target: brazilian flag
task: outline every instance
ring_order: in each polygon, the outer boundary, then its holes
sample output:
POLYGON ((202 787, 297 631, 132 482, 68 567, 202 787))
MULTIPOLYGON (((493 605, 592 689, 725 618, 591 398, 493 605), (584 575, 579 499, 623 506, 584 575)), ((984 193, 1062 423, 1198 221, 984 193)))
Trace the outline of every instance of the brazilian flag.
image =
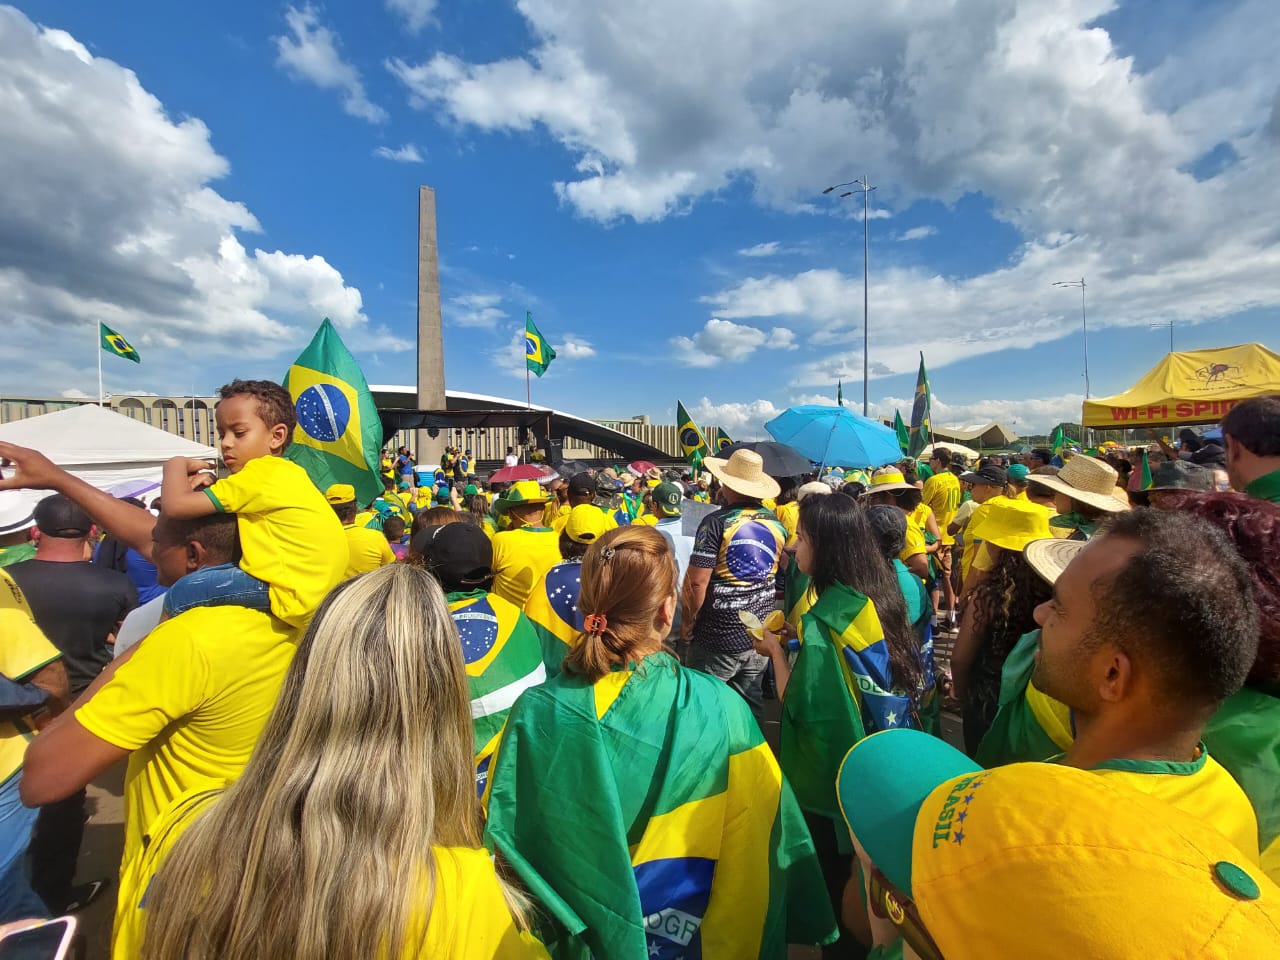
POLYGON ((292 442, 284 455, 304 468, 320 491, 337 482, 353 485, 359 505, 371 503, 384 489, 379 474, 383 434, 378 412, 363 373, 327 317, 311 341, 286 374, 284 385, 295 403, 297 422, 292 442))
POLYGON ((567 671, 524 693, 511 709, 493 767, 487 800, 486 845, 500 854, 545 909, 538 933, 554 958, 607 957, 660 960, 699 957, 751 960, 785 957, 788 943, 819 944, 836 938, 836 926, 814 849, 796 800, 745 703, 723 681, 680 666, 669 654, 655 653, 594 683, 567 671))
POLYGON ((901 416, 899 411, 895 408, 894 428, 900 448, 905 455, 910 447, 910 435, 907 427, 901 416))
POLYGON ((140 364, 140 356, 134 347, 120 334, 100 321, 100 328, 101 348, 109 353, 132 361, 140 364))
POLYGON ((557 355, 555 351, 545 339, 532 320, 531 312, 526 311, 525 350, 527 369, 540 378, 557 355))
POLYGON ((722 429, 718 429, 718 436, 716 450, 718 454, 733 444, 732 438, 722 429))
POLYGON ((702 462, 709 453, 709 448, 701 432, 681 402, 677 401, 677 410, 678 436, 682 454, 688 463, 696 470, 700 469, 702 462))
POLYGON ((931 392, 923 355, 921 352, 917 383, 912 411, 907 452, 912 458, 916 457, 932 442, 931 423, 931 392))

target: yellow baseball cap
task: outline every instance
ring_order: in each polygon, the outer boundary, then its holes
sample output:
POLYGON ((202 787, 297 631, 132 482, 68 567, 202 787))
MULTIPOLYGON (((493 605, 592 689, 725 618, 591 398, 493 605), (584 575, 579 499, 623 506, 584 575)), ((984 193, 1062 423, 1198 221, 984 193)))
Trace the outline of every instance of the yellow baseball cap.
POLYGON ((563 531, 574 541, 580 543, 591 543, 598 539, 607 530, 606 517, 604 511, 592 504, 580 504, 571 510, 563 531))
MULTIPOLYGON (((1280 940, 1280 888, 1218 831, 1169 804, 1092 772, 1050 763, 1022 763, 984 771, 939 738, 903 728, 879 733, 860 741, 847 753, 838 777, 838 796, 846 824, 878 869, 896 890, 887 892, 890 902, 901 893, 942 957, 966 957, 976 949, 990 957, 1036 957, 1042 960, 1116 960, 1141 956, 1248 957, 1273 955, 1280 940)), ((890 915, 901 915, 901 903, 886 902, 890 915)))
POLYGON ((349 484, 332 484, 325 491, 325 498, 328 503, 333 504, 344 504, 355 500, 356 494, 354 486, 349 484))
POLYGON ((1039 505, 1029 500, 1002 498, 987 504, 972 527, 970 534, 973 539, 987 542, 1006 550, 1022 551, 1029 542, 1053 537, 1048 520, 1049 514, 1039 505))

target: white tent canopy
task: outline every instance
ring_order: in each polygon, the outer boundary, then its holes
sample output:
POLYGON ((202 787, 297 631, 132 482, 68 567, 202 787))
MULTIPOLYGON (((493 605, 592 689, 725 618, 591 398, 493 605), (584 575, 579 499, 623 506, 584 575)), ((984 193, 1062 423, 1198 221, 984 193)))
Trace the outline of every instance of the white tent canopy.
POLYGON ((216 460, 215 448, 194 442, 93 404, 85 404, 0 426, 0 440, 37 450, 64 469, 94 486, 118 496, 135 495, 150 499, 158 494, 164 460, 177 456, 216 460))

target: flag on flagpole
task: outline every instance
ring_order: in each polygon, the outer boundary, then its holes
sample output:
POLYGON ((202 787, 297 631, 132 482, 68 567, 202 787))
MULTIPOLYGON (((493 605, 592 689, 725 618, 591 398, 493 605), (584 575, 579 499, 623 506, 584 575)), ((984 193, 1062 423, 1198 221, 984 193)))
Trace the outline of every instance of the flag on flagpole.
POLYGON ((906 454, 910 446, 910 437, 908 429, 899 411, 895 409, 894 427, 901 450, 906 454))
POLYGON ((1145 447, 1142 452, 1142 467, 1140 485, 1140 490, 1148 490, 1153 486, 1154 482, 1149 463, 1148 451, 1145 447))
POLYGON ((843 406, 843 401, 842 380, 838 380, 837 395, 837 402, 839 406, 843 406))
POLYGON ((919 369, 909 433, 908 455, 917 457, 932 441, 931 424, 931 396, 927 372, 922 351, 919 369))
POLYGON ((526 311, 525 350, 527 369, 540 378, 557 355, 555 350, 547 342, 532 320, 531 312, 526 311))
POLYGON ((310 343, 290 368, 283 383, 294 401, 298 420, 293 439, 284 456, 303 467, 315 485, 322 491, 335 482, 353 485, 359 504, 364 505, 375 499, 384 488, 379 473, 383 433, 378 411, 361 370, 327 317, 310 343))
POLYGON ((716 447, 717 454, 733 444, 733 440, 722 428, 718 428, 718 437, 716 447))
POLYGON ((677 410, 678 437, 681 448, 682 455, 695 471, 700 469, 703 461, 710 451, 702 433, 683 406, 682 402, 677 401, 677 410))
POLYGON ((106 352, 140 364, 140 356, 134 347, 120 334, 100 321, 99 325, 100 329, 101 347, 106 352))

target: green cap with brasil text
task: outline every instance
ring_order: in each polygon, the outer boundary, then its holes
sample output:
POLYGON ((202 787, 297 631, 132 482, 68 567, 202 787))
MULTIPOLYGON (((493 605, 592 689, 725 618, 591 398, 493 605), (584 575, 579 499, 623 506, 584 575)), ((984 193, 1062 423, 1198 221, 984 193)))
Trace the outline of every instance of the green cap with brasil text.
POLYGON ((858 742, 846 756, 838 776, 838 795, 844 821, 888 885, 872 877, 879 907, 907 930, 908 941, 918 947, 917 929, 925 933, 923 956, 962 957, 981 944, 983 956, 1107 960, 1145 956, 1246 957, 1273 955, 1280 940, 1280 889, 1224 836, 1200 820, 1160 800, 1092 772, 1052 763, 1020 763, 984 771, 945 742, 919 731, 901 729, 877 733, 858 742))

